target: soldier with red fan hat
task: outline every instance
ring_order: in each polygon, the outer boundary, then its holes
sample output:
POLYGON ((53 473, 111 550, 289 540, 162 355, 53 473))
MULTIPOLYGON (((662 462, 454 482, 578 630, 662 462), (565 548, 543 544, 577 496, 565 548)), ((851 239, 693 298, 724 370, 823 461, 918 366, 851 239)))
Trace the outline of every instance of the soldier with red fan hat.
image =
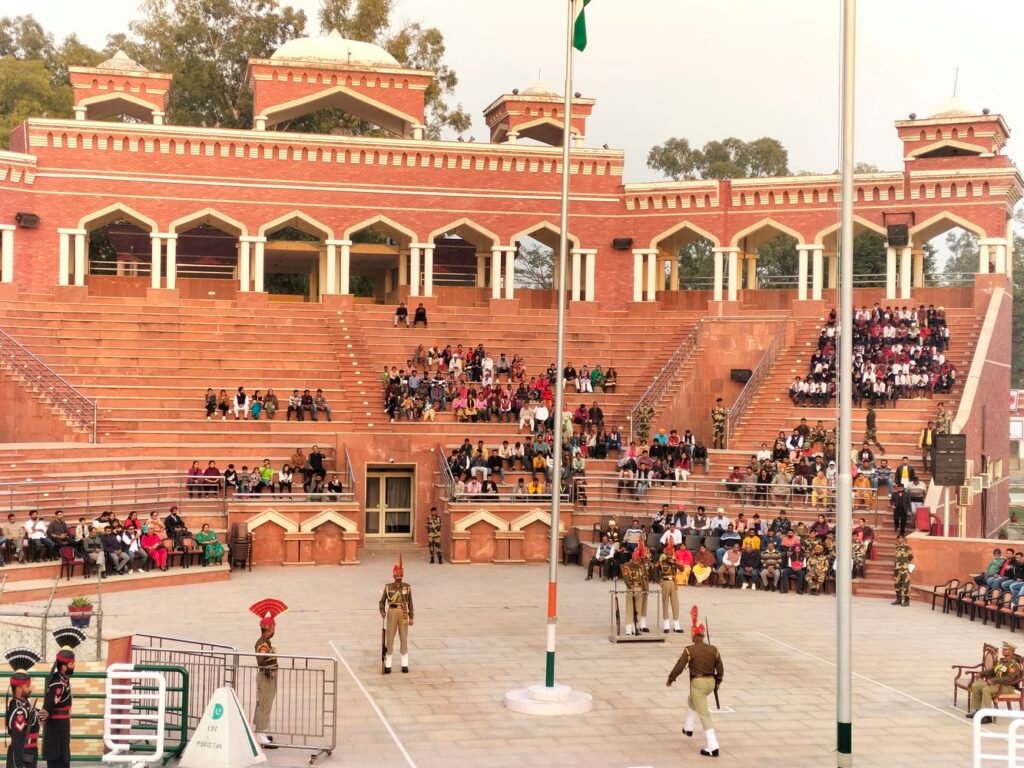
POLYGON ((261 634, 255 645, 256 660, 258 668, 256 704, 253 721, 253 728, 258 741, 264 749, 276 749, 272 737, 267 733, 272 709, 276 697, 278 662, 272 642, 276 629, 276 618, 288 609, 282 601, 272 598, 266 598, 250 606, 250 612, 259 617, 261 634))
POLYGON ((53 631, 52 635, 60 647, 53 666, 47 679, 43 707, 44 715, 43 745, 42 756, 47 762, 48 768, 69 768, 71 761, 71 735, 70 722, 73 697, 70 680, 75 668, 75 650, 87 638, 82 630, 74 627, 65 627, 53 631))
POLYGON ((649 586, 649 575, 650 555, 644 543, 641 539, 634 550, 630 560, 621 566, 620 571, 626 587, 626 617, 627 621, 626 634, 631 635, 649 632, 646 621, 649 586))
POLYGON ((657 563, 661 584, 661 590, 663 625, 663 632, 668 633, 673 630, 678 633, 682 633, 679 617, 680 610, 676 576, 678 569, 673 538, 669 538, 657 563))
POLYGON ((385 586, 379 602, 380 615, 386 624, 384 668, 384 674, 391 674, 393 650, 395 635, 398 634, 400 640, 401 668, 402 673, 409 673, 408 636, 408 628, 414 624, 414 610, 411 586, 404 581, 404 571, 402 558, 400 554, 399 561, 393 568, 393 581, 385 586))
POLYGON ((38 740, 41 722, 45 717, 45 712, 40 712, 27 700, 32 692, 31 680, 28 671, 42 659, 35 651, 24 648, 15 648, 4 655, 14 672, 10 679, 10 694, 6 714, 6 725, 9 744, 7 752, 6 768, 35 768, 38 760, 38 740))
POLYGON ((670 687, 688 666, 690 675, 690 684, 687 713, 682 731, 687 737, 692 737, 695 722, 698 717, 704 730, 707 744, 700 752, 701 756, 719 757, 719 745, 709 711, 708 699, 721 683, 724 675, 724 666, 718 649, 707 641, 707 631, 705 625, 699 621, 697 605, 691 609, 691 634, 693 643, 684 650, 668 677, 666 686, 670 687))

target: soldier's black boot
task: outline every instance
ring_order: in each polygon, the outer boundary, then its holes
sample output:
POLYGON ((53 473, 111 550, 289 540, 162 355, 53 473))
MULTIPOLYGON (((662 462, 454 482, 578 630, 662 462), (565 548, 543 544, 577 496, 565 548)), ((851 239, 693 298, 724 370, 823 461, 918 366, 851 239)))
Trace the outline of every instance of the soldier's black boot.
POLYGON ((907 598, 902 602, 902 606, 905 607, 909 607, 909 599, 907 598))
POLYGON ((434 555, 431 555, 430 558, 430 564, 434 564, 434 555))
POLYGON ((438 564, 443 564, 443 558, 439 553, 438 558, 438 564))
POLYGON ((901 605, 902 603, 902 601, 898 598, 891 603, 893 605, 901 605))

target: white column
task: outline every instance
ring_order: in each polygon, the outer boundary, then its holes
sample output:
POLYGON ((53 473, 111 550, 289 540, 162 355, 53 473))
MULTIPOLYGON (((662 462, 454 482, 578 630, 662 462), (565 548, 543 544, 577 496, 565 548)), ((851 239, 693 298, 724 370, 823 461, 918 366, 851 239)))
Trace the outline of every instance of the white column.
POLYGON ((1014 235, 1014 222, 1013 218, 1008 218, 1006 225, 1006 241, 1007 245, 1006 274, 1012 281, 1013 275, 1013 267, 1014 257, 1013 253, 1014 235))
POLYGON ((14 278, 14 243, 15 229, 14 225, 0 225, 0 281, 7 283, 13 282, 14 278))
POLYGON ((506 300, 510 300, 514 298, 514 290, 515 268, 514 263, 517 250, 514 246, 506 249, 505 254, 504 281, 504 295, 506 300))
POLYGON ((746 254, 746 271, 747 275, 746 280, 746 285, 748 290, 753 290, 757 288, 757 275, 756 271, 757 267, 757 253, 746 254))
POLYGON ((634 250, 634 273, 633 302, 642 302, 643 286, 643 263, 644 253, 638 250, 634 250))
POLYGON ((808 250, 809 246, 801 245, 797 245, 798 255, 798 268, 797 299, 804 302, 807 298, 808 259, 808 250))
POLYGON ((151 233, 151 288, 159 288, 161 280, 161 257, 162 253, 161 246, 161 235, 158 233, 151 233))
POLYGON ((501 298, 501 273, 502 251, 500 247, 494 246, 491 252, 491 298, 497 300, 501 298))
MULTIPOLYGON (((423 250, 423 267, 424 273, 423 292, 423 296, 429 297, 433 297, 433 253, 434 249, 432 244, 425 246, 423 250)), ((483 258, 479 261, 483 265, 483 258)))
POLYGON ((812 300, 818 301, 822 299, 823 275, 824 260, 823 259, 823 246, 814 246, 812 249, 813 254, 812 265, 812 300))
POLYGON ((981 273, 989 273, 990 256, 989 243, 984 241, 979 243, 979 267, 978 271, 981 273))
POLYGON ((1007 243, 996 241, 992 246, 994 253, 994 274, 1006 274, 1007 254, 1007 243))
POLYGON ((896 299, 896 248, 893 246, 886 246, 886 299, 896 299))
POLYGON ((733 302, 738 301, 738 294, 740 277, 739 272, 739 248, 733 248, 728 251, 729 258, 728 281, 728 301, 733 302))
POLYGON ((173 233, 164 234, 166 241, 166 277, 165 282, 168 289, 176 289, 176 273, 177 269, 176 262, 176 248, 177 234, 173 233))
POLYGON ((900 299, 911 299, 912 269, 912 248, 908 246, 901 248, 900 271, 900 299))
POLYGON ((321 286, 321 295, 336 295, 338 286, 337 267, 337 240, 325 240, 326 252, 325 279, 325 284, 321 286))
POLYGON ((254 251, 253 282, 253 288, 254 292, 264 292, 264 262, 266 238, 264 236, 254 239, 255 246, 254 251))
POLYGON ((350 294, 351 272, 351 252, 352 240, 339 240, 338 244, 340 248, 339 283, 339 294, 346 295, 350 294))
POLYGON ((646 254, 647 264, 647 301, 652 302, 656 300, 657 274, 658 260, 656 251, 651 251, 646 254))
POLYGON ((251 256, 250 247, 251 240, 247 237, 239 237, 238 265, 239 285, 239 291, 244 292, 249 292, 251 288, 250 265, 251 256))
POLYGON ((913 287, 920 288, 924 286, 924 255, 923 250, 914 248, 913 251, 913 287))
POLYGON ((66 287, 69 283, 69 261, 70 239, 71 235, 69 230, 62 230, 58 229, 59 241, 58 270, 58 285, 66 287))
POLYGON ((409 267, 409 249, 402 248, 399 252, 398 285, 403 286, 408 285, 409 267))
POLYGON ((79 231, 74 234, 74 267, 75 277, 74 282, 76 286, 84 286, 87 271, 86 262, 86 246, 85 239, 87 234, 83 231, 79 231))
POLYGON ((723 249, 719 248, 713 248, 714 267, 713 300, 717 302, 721 302, 723 298, 724 256, 725 256, 723 249))
POLYGON ((421 272, 420 261, 420 248, 419 244, 414 244, 410 246, 410 280, 409 284, 410 288, 409 297, 420 297, 421 272))
POLYGON ((577 250, 572 250, 571 255, 572 276, 571 277, 571 300, 578 303, 581 299, 581 290, 582 286, 581 275, 582 258, 581 253, 577 250))
POLYGON ((827 283, 829 289, 838 289, 838 254, 834 253, 830 253, 827 257, 828 271, 827 283))
POLYGON ((594 302, 596 298, 596 283, 595 279, 596 267, 596 251, 585 252, 585 283, 584 300, 588 302, 594 302))

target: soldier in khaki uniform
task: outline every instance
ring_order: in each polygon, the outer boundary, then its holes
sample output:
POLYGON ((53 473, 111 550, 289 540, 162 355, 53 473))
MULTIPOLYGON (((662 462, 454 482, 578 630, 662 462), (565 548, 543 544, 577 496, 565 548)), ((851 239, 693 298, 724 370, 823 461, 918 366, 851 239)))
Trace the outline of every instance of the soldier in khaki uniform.
POLYGON ((720 685, 724 676, 724 666, 718 649, 706 641, 706 628, 697 618, 697 609, 695 605, 691 613, 692 619, 691 632, 693 643, 685 649, 669 675, 666 685, 669 688, 688 666, 690 674, 690 685, 688 701, 688 708, 682 731, 687 737, 692 737, 695 720, 699 717, 704 730, 707 743, 705 748, 700 751, 701 756, 719 757, 719 747, 708 705, 708 699, 720 685))
POLYGON ((649 553, 642 540, 637 545, 630 560, 621 566, 621 575, 627 588, 625 605, 627 622, 625 634, 630 635, 649 632, 646 624, 647 604, 649 589, 649 553))
POLYGON ((441 544, 442 521, 436 507, 432 507, 426 523, 428 547, 430 558, 430 564, 434 563, 436 554, 438 564, 443 564, 441 544))
POLYGON ((894 567, 894 587, 896 598, 892 604, 909 607, 910 575, 910 567, 913 560, 913 553, 904 536, 898 536, 896 545, 894 567))
POLYGON ((408 638, 408 628, 414 624, 414 611, 411 585, 404 582, 404 571, 401 555, 399 561, 393 568, 393 581, 385 586, 379 602, 380 615, 386 622, 386 653, 384 663, 384 674, 391 674, 394 639, 397 632, 400 640, 401 668, 402 673, 409 673, 408 638))
POLYGON ((711 413, 713 432, 713 448, 718 449, 726 449, 726 433, 727 411, 723 404, 723 398, 716 398, 716 404, 711 413))
MULTIPOLYGON (((1016 654, 1016 646, 1008 642, 1003 642, 1001 652, 1001 656, 990 669, 984 669, 970 686, 970 708, 974 713, 979 709, 993 708, 993 697, 1005 693, 1017 694, 1017 688, 1022 678, 1022 668, 1021 659, 1016 654)), ((982 725, 992 723, 992 717, 981 718, 982 725)), ((968 712, 967 717, 972 718, 972 714, 968 712)))
POLYGON ((935 419, 935 435, 943 435, 948 433, 950 417, 943 401, 938 404, 938 410, 935 419))
POLYGON ((670 538, 658 560, 662 605, 663 629, 664 633, 669 633, 673 628, 676 633, 682 633, 679 617, 679 603, 678 590, 675 578, 678 567, 678 563, 675 557, 675 548, 672 539, 670 538), (672 627, 670 627, 670 608, 671 614, 672 627))
POLYGON ((275 650, 271 642, 276 630, 276 617, 288 609, 283 602, 273 599, 266 599, 251 606, 250 611, 259 617, 261 634, 255 645, 256 661, 258 668, 256 704, 253 721, 253 728, 258 741, 264 749, 274 749, 273 738, 267 734, 271 714, 277 691, 277 682, 278 660, 274 654, 275 650))

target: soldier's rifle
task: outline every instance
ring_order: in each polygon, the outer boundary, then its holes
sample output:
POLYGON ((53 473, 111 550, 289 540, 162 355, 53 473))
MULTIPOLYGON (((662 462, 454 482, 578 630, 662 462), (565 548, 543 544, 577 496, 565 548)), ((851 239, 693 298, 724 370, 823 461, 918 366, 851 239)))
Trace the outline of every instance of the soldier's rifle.
MULTIPOLYGON (((716 677, 714 692, 713 690, 716 707, 719 711, 721 708, 719 697, 719 692, 720 680, 716 677)), ((709 623, 705 616, 704 624, 708 643, 711 644, 711 639, 709 623)))
POLYGON ((621 625, 620 610, 617 589, 617 578, 613 578, 613 589, 614 613, 616 636, 621 635, 621 625))
POLYGON ((386 634, 386 618, 387 614, 385 610, 385 614, 382 618, 381 643, 381 674, 385 674, 385 667, 387 651, 386 634))

